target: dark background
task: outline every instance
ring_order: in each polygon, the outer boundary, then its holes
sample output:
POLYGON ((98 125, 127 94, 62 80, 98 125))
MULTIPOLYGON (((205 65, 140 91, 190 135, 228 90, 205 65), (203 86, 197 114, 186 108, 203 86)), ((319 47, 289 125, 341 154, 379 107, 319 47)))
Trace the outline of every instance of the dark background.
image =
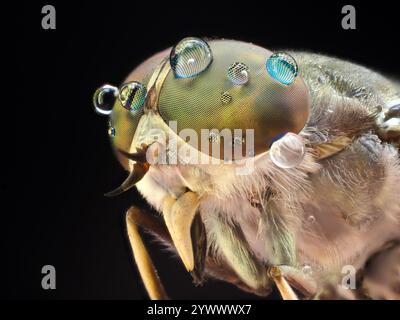
MULTIPOLYGON (((3 11, 3 16, 12 15, 15 23, 2 30, 13 43, 7 49, 17 61, 12 67, 15 79, 10 80, 12 101, 7 108, 11 113, 6 122, 9 126, 3 128, 3 141, 12 145, 12 167, 5 166, 1 186, 3 198, 1 256, 1 297, 8 299, 142 299, 146 296, 133 261, 125 232, 125 211, 132 203, 143 205, 140 196, 133 190, 115 199, 107 199, 102 194, 117 186, 127 176, 112 154, 107 134, 107 119, 94 113, 91 103, 92 93, 105 82, 118 85, 133 68, 148 57, 188 36, 222 37, 247 41, 272 49, 280 48, 301 49, 329 54, 357 62, 389 75, 400 76, 399 57, 399 26, 398 11, 394 6, 379 1, 368 7, 353 2, 357 11, 357 30, 342 30, 341 25, 341 9, 346 3, 305 2, 263 1, 218 4, 214 1, 176 2, 168 1, 162 6, 156 1, 62 2, 31 2, 19 2, 12 11, 3 11), (55 5, 57 13, 57 30, 43 30, 41 26, 41 7, 46 4, 55 5), (57 289, 44 291, 41 287, 41 267, 47 264, 54 265, 57 272, 57 289)), ((162 250, 156 243, 150 242, 151 252, 170 297, 182 299, 201 298, 255 298, 227 284, 209 280, 202 288, 195 288, 180 261, 162 250)), ((276 291, 270 298, 277 298, 276 291)))

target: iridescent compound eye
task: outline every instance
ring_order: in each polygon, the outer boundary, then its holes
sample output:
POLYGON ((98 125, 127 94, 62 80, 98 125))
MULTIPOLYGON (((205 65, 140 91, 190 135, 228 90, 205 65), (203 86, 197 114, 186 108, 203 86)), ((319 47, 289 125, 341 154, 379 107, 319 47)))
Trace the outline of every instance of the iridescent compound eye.
POLYGON ((139 110, 144 104, 147 93, 146 87, 138 82, 130 82, 123 85, 120 90, 119 99, 123 107, 128 110, 133 111, 139 110))
POLYGON ((281 83, 285 85, 289 85, 293 83, 298 73, 298 67, 296 62, 293 57, 286 53, 281 52, 275 53, 268 58, 266 62, 266 67, 268 72, 272 78, 281 83))
POLYGON ((172 50, 170 56, 170 65, 174 73, 176 78, 190 78, 196 76, 202 72, 211 64, 212 60, 212 53, 210 48, 208 44, 204 41, 200 39, 196 38, 185 38, 176 45, 172 50))

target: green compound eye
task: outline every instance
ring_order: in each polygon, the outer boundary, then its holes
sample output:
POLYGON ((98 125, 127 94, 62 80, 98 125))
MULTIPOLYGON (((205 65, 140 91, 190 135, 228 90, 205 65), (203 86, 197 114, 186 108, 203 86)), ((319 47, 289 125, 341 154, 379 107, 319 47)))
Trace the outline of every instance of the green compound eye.
POLYGON ((200 39, 196 38, 185 38, 178 43, 172 50, 170 56, 170 66, 173 71, 176 78, 188 78, 195 77, 206 69, 211 63, 213 58, 211 50, 208 44, 204 41, 200 39))
POLYGON ((289 85, 293 83, 298 73, 298 67, 296 62, 293 57, 286 53, 280 52, 272 55, 267 59, 266 63, 266 67, 268 72, 272 78, 281 83, 285 85, 289 85))
POLYGON ((119 99, 123 107, 128 110, 133 111, 139 110, 144 104, 147 94, 147 90, 145 86, 138 82, 133 81, 123 85, 120 90, 119 99))

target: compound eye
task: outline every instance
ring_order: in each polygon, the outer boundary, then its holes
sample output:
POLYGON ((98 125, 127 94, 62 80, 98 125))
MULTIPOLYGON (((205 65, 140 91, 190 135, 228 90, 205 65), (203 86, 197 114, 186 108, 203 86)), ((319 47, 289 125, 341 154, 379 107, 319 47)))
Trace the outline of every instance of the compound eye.
POLYGON ((173 71, 176 78, 188 78, 195 77, 206 69, 211 63, 213 59, 211 50, 208 44, 204 41, 198 38, 185 38, 178 43, 172 50, 170 54, 170 66, 173 71))
POLYGON ((275 80, 285 85, 289 85, 293 83, 298 73, 298 67, 296 62, 293 57, 286 53, 282 52, 272 54, 267 60, 266 63, 266 68, 270 76, 275 80))
POLYGON ((133 111, 140 110, 143 106, 146 98, 147 92, 146 87, 142 84, 138 82, 133 81, 125 84, 121 87, 119 96, 119 100, 123 107, 128 110, 133 111))

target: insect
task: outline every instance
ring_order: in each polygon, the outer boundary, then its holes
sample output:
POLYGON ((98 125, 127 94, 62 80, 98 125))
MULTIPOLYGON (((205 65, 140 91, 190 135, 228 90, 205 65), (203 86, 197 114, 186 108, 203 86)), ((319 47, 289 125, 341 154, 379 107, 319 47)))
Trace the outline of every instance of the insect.
POLYGON ((168 297, 139 232, 139 227, 148 230, 175 250, 196 284, 208 278, 217 278, 231 283, 246 291, 262 296, 268 295, 275 284, 284 299, 363 298, 400 299, 400 169, 399 149, 400 139, 400 85, 362 66, 334 58, 306 52, 273 52, 253 44, 230 40, 205 40, 198 38, 185 38, 174 46, 151 57, 133 71, 119 88, 109 85, 101 86, 94 95, 94 104, 97 112, 109 116, 109 134, 116 156, 129 173, 128 178, 107 196, 115 196, 135 186, 160 216, 133 207, 128 210, 126 218, 128 234, 138 269, 151 299, 162 299, 168 297), (350 288, 343 285, 343 269, 350 266, 355 272, 355 284, 350 288))

